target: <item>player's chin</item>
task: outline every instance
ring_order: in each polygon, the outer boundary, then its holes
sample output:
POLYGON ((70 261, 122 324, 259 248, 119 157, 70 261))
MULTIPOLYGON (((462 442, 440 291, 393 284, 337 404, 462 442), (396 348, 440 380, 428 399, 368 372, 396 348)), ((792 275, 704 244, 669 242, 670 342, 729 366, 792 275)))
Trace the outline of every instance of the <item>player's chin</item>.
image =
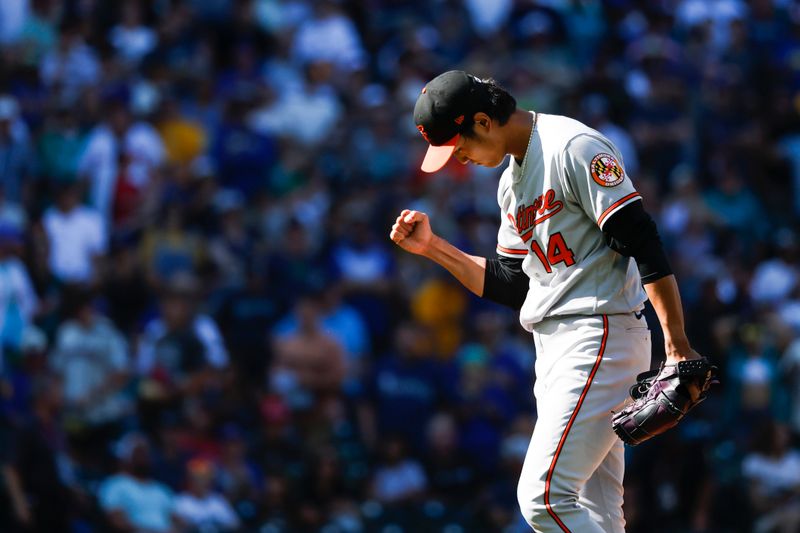
POLYGON ((483 161, 471 161, 472 164, 489 168, 496 168, 502 165, 505 159, 506 158, 502 158, 497 160, 483 161))
POLYGON ((499 167, 505 162, 506 158, 505 153, 503 156, 496 158, 493 160, 483 165, 490 168, 495 168, 499 167))

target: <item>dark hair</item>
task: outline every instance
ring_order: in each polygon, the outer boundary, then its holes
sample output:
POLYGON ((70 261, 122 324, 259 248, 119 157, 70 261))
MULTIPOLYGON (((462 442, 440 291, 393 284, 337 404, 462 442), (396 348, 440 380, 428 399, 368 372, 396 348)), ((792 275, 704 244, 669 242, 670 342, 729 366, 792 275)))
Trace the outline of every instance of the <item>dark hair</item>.
POLYGON ((92 289, 81 285, 74 285, 72 286, 67 286, 64 290, 62 298, 64 313, 67 316, 74 318, 87 307, 93 306, 95 301, 96 295, 92 289))
MULTIPOLYGON (((481 79, 481 87, 485 90, 484 100, 481 111, 485 113, 493 120, 497 120, 501 126, 506 124, 510 118, 512 114, 516 111, 517 105, 515 98, 507 91, 499 85, 497 81, 492 78, 481 79)), ((468 138, 472 137, 474 134, 473 128, 474 124, 472 117, 468 117, 464 124, 462 135, 468 138)))

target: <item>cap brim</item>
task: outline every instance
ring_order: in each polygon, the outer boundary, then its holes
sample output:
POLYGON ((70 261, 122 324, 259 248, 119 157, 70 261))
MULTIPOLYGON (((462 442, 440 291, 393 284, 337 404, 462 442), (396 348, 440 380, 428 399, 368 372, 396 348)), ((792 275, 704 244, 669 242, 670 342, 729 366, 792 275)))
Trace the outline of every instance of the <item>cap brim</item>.
POLYGON ((428 173, 436 172, 442 168, 448 162, 454 151, 460 135, 457 135, 440 146, 430 145, 421 166, 421 170, 428 173))

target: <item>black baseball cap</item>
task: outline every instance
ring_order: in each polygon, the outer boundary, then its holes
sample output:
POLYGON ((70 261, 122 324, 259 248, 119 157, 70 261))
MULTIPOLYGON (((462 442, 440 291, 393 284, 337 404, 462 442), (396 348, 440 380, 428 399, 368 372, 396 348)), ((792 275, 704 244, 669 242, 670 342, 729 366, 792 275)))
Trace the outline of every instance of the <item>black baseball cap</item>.
POLYGON ((472 116, 481 110, 487 91, 480 79, 465 72, 453 70, 441 74, 429 82, 423 89, 416 102, 414 113, 414 118, 417 128, 430 145, 421 166, 424 172, 436 172, 444 166, 452 155, 461 134, 467 127, 472 127, 472 116))

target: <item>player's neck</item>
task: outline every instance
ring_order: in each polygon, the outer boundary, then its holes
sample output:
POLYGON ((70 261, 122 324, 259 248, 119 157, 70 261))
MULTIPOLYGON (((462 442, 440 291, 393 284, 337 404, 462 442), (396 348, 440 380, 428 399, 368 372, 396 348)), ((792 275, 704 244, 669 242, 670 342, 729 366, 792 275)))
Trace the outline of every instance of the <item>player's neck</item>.
POLYGON ((533 125, 533 116, 528 110, 517 109, 512 115, 505 126, 507 153, 511 154, 518 162, 522 161, 527 151, 533 125))

